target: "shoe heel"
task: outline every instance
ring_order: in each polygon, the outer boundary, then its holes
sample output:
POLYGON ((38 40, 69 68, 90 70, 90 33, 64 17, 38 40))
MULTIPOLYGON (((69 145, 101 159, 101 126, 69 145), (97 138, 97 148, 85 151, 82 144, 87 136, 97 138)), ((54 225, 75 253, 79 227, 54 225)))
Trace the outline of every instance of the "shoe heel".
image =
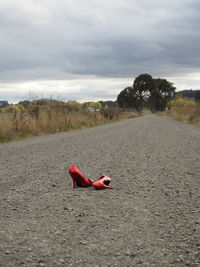
POLYGON ((76 186, 76 182, 74 178, 72 178, 73 182, 73 188, 77 187, 76 186))
POLYGON ((88 187, 92 185, 93 181, 90 179, 85 177, 76 166, 72 164, 73 165, 70 165, 69 169, 69 173, 71 177, 73 182, 73 186, 74 188, 77 187, 88 187))

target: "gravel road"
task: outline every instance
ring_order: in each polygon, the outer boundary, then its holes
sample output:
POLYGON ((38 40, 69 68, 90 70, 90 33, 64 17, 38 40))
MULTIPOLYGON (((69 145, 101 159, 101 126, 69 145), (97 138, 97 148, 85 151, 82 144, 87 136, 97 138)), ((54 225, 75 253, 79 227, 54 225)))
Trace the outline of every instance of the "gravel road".
POLYGON ((200 127, 182 123, 153 115, 146 115, 142 117, 114 123, 93 128, 56 134, 0 145, 0 266, 53 266, 136 266, 200 266, 200 127), (75 163, 86 176, 96 180, 99 175, 106 174, 112 178, 113 190, 96 190, 92 188, 72 188, 72 181, 66 170, 66 165, 75 163))

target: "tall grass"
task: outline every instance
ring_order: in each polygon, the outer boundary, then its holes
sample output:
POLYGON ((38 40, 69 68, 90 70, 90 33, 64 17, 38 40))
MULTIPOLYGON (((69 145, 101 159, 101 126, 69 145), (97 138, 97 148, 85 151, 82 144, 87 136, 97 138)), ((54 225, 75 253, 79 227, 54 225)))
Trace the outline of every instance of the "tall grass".
MULTIPOLYGON (((7 141, 29 137, 36 135, 40 135, 70 130, 75 129, 79 129, 87 127, 90 127, 110 122, 121 119, 123 113, 118 109, 105 109, 100 112, 73 111, 69 111, 64 105, 49 105, 44 107, 36 105, 32 105, 26 112, 8 113, 0 113, 0 142, 5 142, 7 141)), ((132 113, 126 116, 126 118, 131 117, 137 116, 136 114, 132 113)))
POLYGON ((163 115, 169 117, 173 119, 188 123, 199 125, 200 125, 200 103, 181 97, 177 96, 179 97, 177 97, 169 103, 169 110, 165 112, 158 114, 163 115))

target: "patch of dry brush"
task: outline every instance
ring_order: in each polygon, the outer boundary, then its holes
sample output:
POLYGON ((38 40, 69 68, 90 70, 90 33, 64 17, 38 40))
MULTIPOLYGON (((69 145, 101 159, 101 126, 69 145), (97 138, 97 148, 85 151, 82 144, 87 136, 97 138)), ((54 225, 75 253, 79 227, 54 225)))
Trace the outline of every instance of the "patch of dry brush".
POLYGON ((165 112, 161 112, 159 113, 160 115, 169 117, 173 119, 188 123, 197 124, 195 125, 200 125, 200 103, 180 97, 177 97, 169 103, 169 110, 165 112))
MULTIPOLYGON (((0 142, 4 142, 16 139, 20 139, 36 135, 40 135, 70 130, 75 129, 79 129, 98 125, 121 119, 123 113, 118 109, 106 109, 99 112, 74 111, 70 111, 63 105, 51 105, 43 107, 37 105, 33 105, 26 112, 10 113, 0 113, 0 142)), ((138 116, 133 113, 129 113, 126 118, 131 117, 138 116)))

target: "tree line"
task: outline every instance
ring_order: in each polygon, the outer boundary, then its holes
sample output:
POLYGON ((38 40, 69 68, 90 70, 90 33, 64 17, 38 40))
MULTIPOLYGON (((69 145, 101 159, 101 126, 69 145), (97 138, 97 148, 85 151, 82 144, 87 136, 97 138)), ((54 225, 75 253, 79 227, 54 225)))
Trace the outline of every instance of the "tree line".
POLYGON ((121 91, 117 97, 117 101, 119 106, 123 108, 134 108, 138 111, 142 111, 142 109, 146 107, 154 111, 160 111, 165 110, 169 101, 174 97, 176 88, 172 85, 174 84, 164 79, 158 78, 154 78, 148 74, 142 74, 135 78, 132 86, 128 87, 121 91))
POLYGON ((191 89, 189 90, 183 90, 176 93, 177 94, 185 98, 191 99, 197 101, 195 102, 200 102, 200 89, 196 90, 191 89))

